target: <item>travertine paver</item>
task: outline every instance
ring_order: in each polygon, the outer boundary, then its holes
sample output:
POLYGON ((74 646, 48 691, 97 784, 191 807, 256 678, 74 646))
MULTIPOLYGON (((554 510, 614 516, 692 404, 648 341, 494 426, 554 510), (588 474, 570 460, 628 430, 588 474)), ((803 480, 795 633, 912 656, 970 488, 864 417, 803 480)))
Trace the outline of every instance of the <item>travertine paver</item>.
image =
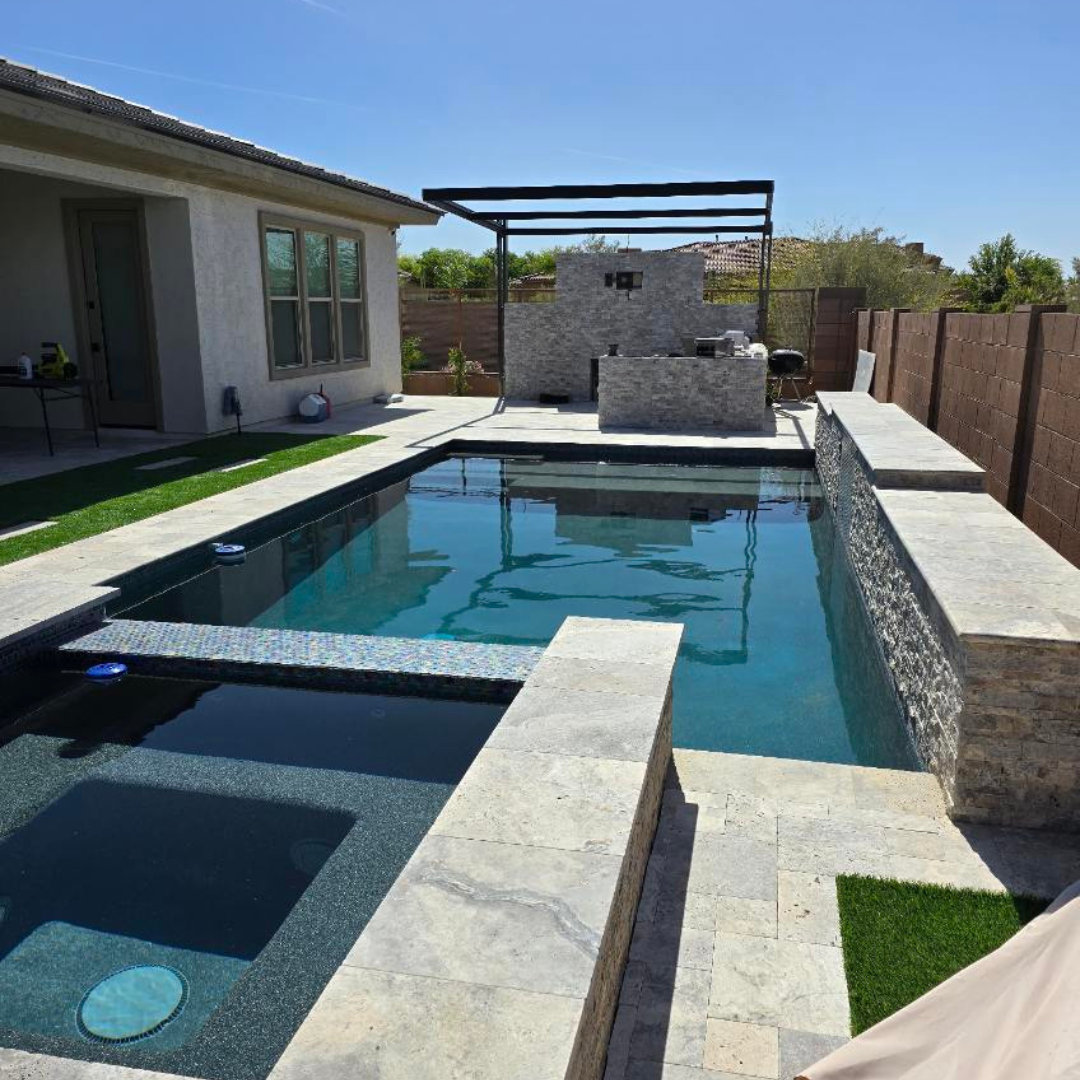
POLYGON ((838 947, 841 943, 840 927, 835 878, 828 875, 781 870, 778 875, 778 904, 777 909, 778 937, 782 939, 838 947))
POLYGON ((777 1077, 779 1067, 779 1034, 776 1028, 749 1023, 734 1022, 710 1018, 707 1024, 705 1064, 710 1068, 728 1071, 737 1075, 757 1077, 777 1077))
POLYGON ((847 1040, 849 1024, 835 879, 842 872, 1053 895, 1080 875, 1080 836, 958 826, 948 819, 936 778, 924 774, 676 749, 639 909, 633 960, 627 967, 605 1080, 731 1080, 735 1077, 788 1080, 847 1040), (713 919, 711 969, 705 969, 700 952, 710 913, 713 919), (708 992, 702 1006, 701 989, 707 976, 708 992))

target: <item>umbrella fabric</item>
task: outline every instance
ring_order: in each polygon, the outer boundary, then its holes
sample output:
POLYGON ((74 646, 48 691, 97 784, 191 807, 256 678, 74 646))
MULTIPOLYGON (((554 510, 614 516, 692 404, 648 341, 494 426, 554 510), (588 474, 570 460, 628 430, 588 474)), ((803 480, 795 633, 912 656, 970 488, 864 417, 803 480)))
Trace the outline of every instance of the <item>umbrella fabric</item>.
POLYGON ((1064 891, 1048 909, 1003 945, 804 1071, 796 1080, 1080 1080, 1080 885, 1079 881, 1064 891))

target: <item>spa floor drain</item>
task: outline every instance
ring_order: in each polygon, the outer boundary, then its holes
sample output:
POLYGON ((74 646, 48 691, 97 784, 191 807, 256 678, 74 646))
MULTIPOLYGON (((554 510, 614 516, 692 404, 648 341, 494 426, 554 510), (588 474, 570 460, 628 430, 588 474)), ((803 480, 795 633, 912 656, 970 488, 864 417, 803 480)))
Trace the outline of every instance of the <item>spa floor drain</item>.
POLYGON ((291 861, 296 869, 307 876, 314 878, 334 851, 334 845, 324 840, 316 838, 308 838, 296 841, 291 845, 290 852, 291 861))
POLYGON ((186 980, 177 970, 160 965, 141 965, 121 969, 101 980, 85 994, 77 1010, 77 1021, 80 1032, 91 1041, 110 1044, 128 1043, 154 1035, 179 1015, 186 1004, 188 993, 186 980))

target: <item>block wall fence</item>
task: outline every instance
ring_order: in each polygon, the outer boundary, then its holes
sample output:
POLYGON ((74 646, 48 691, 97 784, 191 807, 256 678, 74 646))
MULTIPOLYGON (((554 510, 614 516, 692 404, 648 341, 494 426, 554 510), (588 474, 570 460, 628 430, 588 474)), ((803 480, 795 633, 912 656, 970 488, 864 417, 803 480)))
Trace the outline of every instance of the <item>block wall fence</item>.
MULTIPOLYGON (((449 348, 461 342, 469 359, 479 361, 487 372, 496 372, 498 351, 497 310, 493 300, 494 290, 426 290, 404 287, 400 291, 401 337, 419 336, 425 357, 424 370, 437 370, 445 365, 449 348)), ((853 376, 858 313, 866 304, 865 288, 836 287, 815 289, 813 309, 811 378, 802 392, 851 390, 853 376)), ((415 385, 406 387, 406 392, 421 394, 441 392, 432 381, 415 380, 415 385)), ((540 304, 554 295, 551 290, 535 290, 532 294, 540 304)))
POLYGON ((1066 313, 1063 307, 1028 305, 1007 314, 970 314, 948 309, 920 313, 901 310, 860 310, 856 315, 855 346, 877 354, 872 394, 880 402, 893 402, 987 470, 987 491, 1073 564, 1080 566, 1080 315, 1066 313))

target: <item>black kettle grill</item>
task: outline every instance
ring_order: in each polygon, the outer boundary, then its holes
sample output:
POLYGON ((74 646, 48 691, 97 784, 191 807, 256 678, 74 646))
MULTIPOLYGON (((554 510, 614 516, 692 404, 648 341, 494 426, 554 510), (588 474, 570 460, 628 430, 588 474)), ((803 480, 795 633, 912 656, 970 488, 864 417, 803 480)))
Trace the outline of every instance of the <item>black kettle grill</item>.
POLYGON ((771 374, 781 379, 789 377, 800 371, 806 365, 806 359, 803 353, 792 348, 777 348, 768 356, 768 367, 771 374))

